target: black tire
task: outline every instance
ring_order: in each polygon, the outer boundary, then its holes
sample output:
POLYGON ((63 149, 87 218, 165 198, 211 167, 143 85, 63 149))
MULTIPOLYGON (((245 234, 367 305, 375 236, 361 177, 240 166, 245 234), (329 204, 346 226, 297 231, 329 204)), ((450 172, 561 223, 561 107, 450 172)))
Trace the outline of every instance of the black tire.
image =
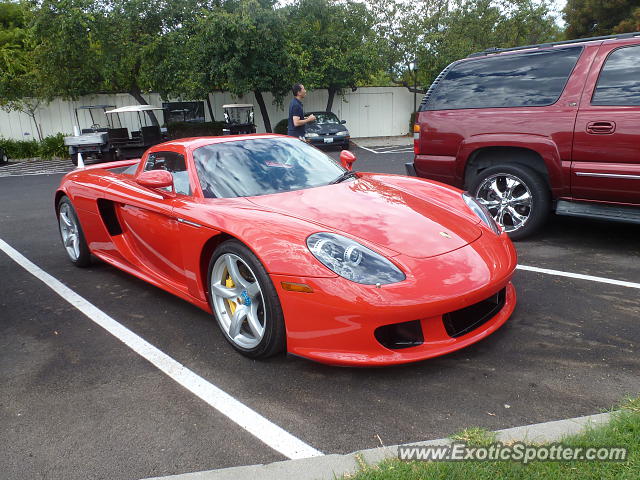
POLYGON ((343 150, 350 150, 350 145, 348 142, 347 144, 340 147, 341 152, 343 150))
POLYGON ((110 162, 112 162, 116 160, 116 155, 115 150, 109 150, 111 151, 106 151, 101 154, 101 158, 100 161, 105 163, 110 162))
POLYGON ((81 226, 76 212, 71 201, 67 196, 63 196, 59 201, 57 207, 57 213, 59 225, 59 232, 69 259, 74 265, 81 268, 89 266, 91 263, 91 255, 81 226), (74 224, 77 226, 78 248, 79 255, 75 258, 71 255, 64 244, 64 239, 63 228, 61 224, 61 210, 66 207, 66 210, 73 219, 74 224))
POLYGON ((251 250, 237 240, 227 240, 219 245, 214 252, 209 263, 207 279, 207 290, 212 311, 225 338, 238 352, 250 358, 266 358, 277 354, 285 350, 286 337, 283 313, 277 292, 265 268, 251 250), (239 257, 250 268, 250 272, 259 286, 261 291, 264 325, 264 333, 258 344, 250 348, 244 347, 231 338, 223 323, 216 313, 216 308, 212 291, 212 276, 217 260, 230 254, 239 257))
POLYGON ((501 224, 512 240, 520 240, 533 234, 541 228, 548 218, 551 208, 551 197, 548 185, 544 178, 531 168, 517 164, 507 165, 503 164, 491 167, 481 171, 470 183, 469 190, 480 202, 485 204, 496 221, 501 224), (499 202, 497 194, 492 194, 488 186, 494 181, 499 190, 505 192, 504 205, 495 207, 493 203, 499 202), (510 193, 508 192, 507 181, 516 182, 510 193), (526 191, 530 199, 528 206, 521 200, 527 196, 526 191), (525 220, 520 219, 525 216, 525 220))

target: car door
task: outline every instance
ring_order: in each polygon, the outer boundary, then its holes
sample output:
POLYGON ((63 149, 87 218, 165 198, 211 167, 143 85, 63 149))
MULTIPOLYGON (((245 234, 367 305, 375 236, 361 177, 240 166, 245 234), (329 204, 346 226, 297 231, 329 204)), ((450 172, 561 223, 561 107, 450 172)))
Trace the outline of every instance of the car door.
POLYGON ((571 190, 573 198, 578 199, 634 204, 640 204, 640 44, 603 44, 591 69, 576 121, 572 161, 571 190))
POLYGON ((152 275, 162 282, 184 291, 186 287, 186 277, 180 237, 180 226, 173 214, 175 206, 183 203, 192 194, 184 154, 170 151, 160 151, 148 154, 143 160, 144 164, 143 170, 154 170, 163 169, 168 171, 173 175, 175 192, 168 188, 166 192, 156 189, 150 189, 137 184, 134 178, 121 180, 112 183, 109 190, 114 202, 117 218, 122 230, 119 240, 118 248, 126 259, 142 271, 152 275))

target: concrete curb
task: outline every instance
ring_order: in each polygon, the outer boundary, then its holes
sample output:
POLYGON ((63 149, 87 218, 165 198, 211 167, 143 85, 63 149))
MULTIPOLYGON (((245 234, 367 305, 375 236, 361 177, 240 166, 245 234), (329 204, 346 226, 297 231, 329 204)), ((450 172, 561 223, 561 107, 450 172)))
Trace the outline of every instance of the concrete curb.
MULTIPOLYGON (((146 479, 147 480, 279 480, 287 479, 306 480, 333 480, 341 475, 356 473, 359 469, 359 464, 363 461, 368 464, 374 464, 388 458, 398 458, 398 445, 386 447, 370 449, 343 455, 334 454, 297 460, 284 461, 263 465, 244 466, 146 479)), ((527 443, 546 443, 558 441, 567 436, 579 433, 589 426, 595 426, 608 423, 611 413, 599 414, 518 427, 496 431, 498 441, 505 443, 519 441, 527 443)), ((438 439, 408 444, 412 446, 443 445, 451 443, 451 439, 438 439)))

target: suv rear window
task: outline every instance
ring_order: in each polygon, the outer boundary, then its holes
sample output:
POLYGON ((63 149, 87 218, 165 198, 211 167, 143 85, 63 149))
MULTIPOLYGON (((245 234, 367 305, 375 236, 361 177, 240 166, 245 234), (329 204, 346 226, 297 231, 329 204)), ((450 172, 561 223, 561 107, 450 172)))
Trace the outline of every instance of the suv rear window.
POLYGON ((607 59, 600 75, 592 101, 592 105, 635 106, 640 105, 640 46, 634 46, 630 47, 623 47, 612 52, 607 59))
POLYGON ((438 84, 428 100, 425 110, 436 110, 501 107, 546 106, 556 102, 561 94, 569 76, 582 52, 582 47, 570 47, 490 57, 477 60, 465 61, 455 64, 438 84))

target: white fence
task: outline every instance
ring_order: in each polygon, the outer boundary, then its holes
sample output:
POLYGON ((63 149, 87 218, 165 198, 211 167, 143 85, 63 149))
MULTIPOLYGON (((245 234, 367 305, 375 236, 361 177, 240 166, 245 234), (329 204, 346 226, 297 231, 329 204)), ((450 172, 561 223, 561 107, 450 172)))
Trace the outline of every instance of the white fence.
MULTIPOLYGON (((413 109, 413 94, 403 87, 363 87, 353 92, 349 90, 344 97, 336 95, 333 104, 333 111, 340 119, 345 120, 353 137, 370 137, 402 135, 408 133, 410 116, 413 109)), ((110 104, 119 107, 138 103, 128 94, 87 95, 76 101, 56 100, 41 108, 37 114, 38 121, 44 136, 60 133, 71 134, 76 123, 74 109, 83 105, 110 104)), ((11 139, 30 139, 38 137, 32 121, 27 115, 14 112, 10 113, 0 110, 0 137, 11 139)), ((238 98, 226 92, 218 92, 210 94, 214 117, 218 121, 223 119, 222 105, 229 103, 252 103, 255 107, 255 119, 258 132, 265 132, 263 120, 253 94, 249 94, 238 98)), ((282 107, 275 105, 271 94, 265 93, 264 97, 272 127, 279 121, 287 117, 290 96, 286 98, 282 107)), ((315 90, 309 92, 304 102, 305 111, 325 110, 328 95, 326 90, 315 90)), ((122 124, 131 130, 136 129, 137 119, 133 114, 121 114, 122 124)), ((162 106, 161 96, 152 93, 144 96, 151 105, 162 106)), ((80 118, 80 122, 86 127, 92 125, 87 115, 86 119, 80 118)), ((210 120, 209 111, 205 104, 206 121, 210 120)), ((162 111, 157 111, 159 121, 163 122, 162 111)), ((95 123, 102 123, 97 118, 95 123)))

